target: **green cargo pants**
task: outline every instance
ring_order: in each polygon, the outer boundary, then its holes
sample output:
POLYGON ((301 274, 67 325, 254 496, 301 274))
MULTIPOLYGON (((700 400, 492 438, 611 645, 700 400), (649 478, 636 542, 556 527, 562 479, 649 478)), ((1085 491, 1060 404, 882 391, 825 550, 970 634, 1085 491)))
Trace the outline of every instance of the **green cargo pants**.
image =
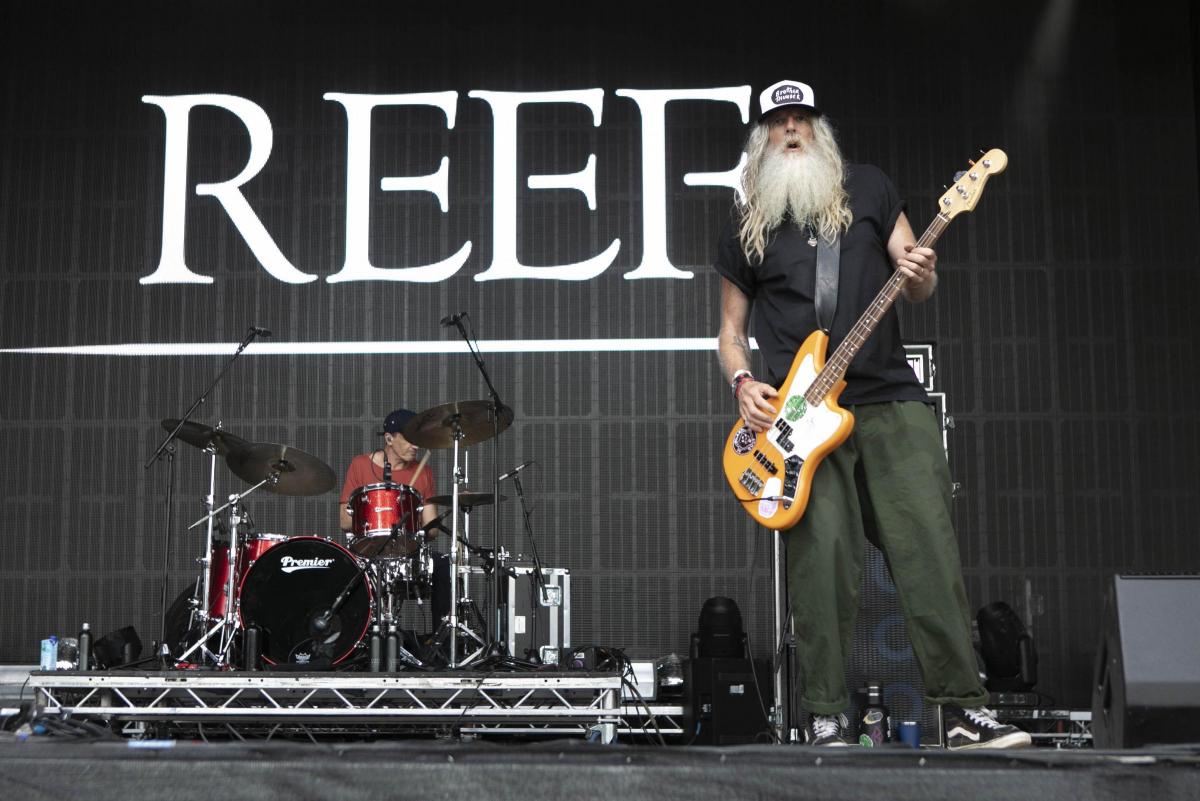
POLYGON ((846 407, 857 419, 851 436, 817 468, 807 511, 797 526, 785 533, 788 567, 788 589, 795 623, 802 688, 801 707, 817 715, 843 712, 850 703, 844 677, 845 661, 851 650, 866 537, 882 551, 893 579, 929 702, 978 707, 986 702, 970 640, 969 616, 958 549, 950 513, 950 478, 939 428, 931 407, 920 402, 897 402, 846 407))

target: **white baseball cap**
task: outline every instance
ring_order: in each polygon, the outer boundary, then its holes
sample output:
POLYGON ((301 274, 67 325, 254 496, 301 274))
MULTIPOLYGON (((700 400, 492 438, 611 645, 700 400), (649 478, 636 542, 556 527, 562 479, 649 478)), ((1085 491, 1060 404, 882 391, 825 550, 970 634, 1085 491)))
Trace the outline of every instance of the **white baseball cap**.
POLYGON ((819 114, 815 101, 815 96, 810 86, 802 82, 789 80, 782 80, 764 89, 759 97, 760 109, 760 120, 772 111, 780 107, 797 105, 807 107, 819 114))

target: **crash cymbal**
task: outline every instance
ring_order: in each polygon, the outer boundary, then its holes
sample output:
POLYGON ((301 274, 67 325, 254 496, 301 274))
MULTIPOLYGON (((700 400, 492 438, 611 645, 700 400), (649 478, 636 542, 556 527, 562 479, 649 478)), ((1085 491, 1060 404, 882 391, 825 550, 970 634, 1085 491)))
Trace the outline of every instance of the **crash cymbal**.
POLYGON ((278 494, 292 496, 307 496, 323 494, 336 486, 336 476, 333 470, 320 459, 294 447, 269 443, 253 443, 230 453, 226 458, 227 464, 234 473, 248 483, 255 484, 278 472, 278 482, 263 486, 266 490, 278 494))
POLYGON ((474 400, 448 403, 433 407, 417 414, 405 427, 402 433, 405 439, 421 448, 436 449, 452 448, 454 444, 456 430, 462 432, 461 445, 465 447, 484 441, 509 427, 514 419, 513 409, 501 404, 497 427, 493 425, 491 400, 474 400))
MULTIPOLYGON (((477 506, 490 505, 494 503, 494 495, 490 493, 468 491, 460 491, 458 495, 460 508, 472 508, 477 506)), ((448 508, 452 506, 453 500, 453 495, 440 495, 425 499, 426 504, 434 504, 448 508)), ((500 495, 500 502, 508 501, 508 496, 500 495)))
MULTIPOLYGON (((223 429, 218 429, 192 421, 187 421, 177 434, 177 438, 188 444, 201 449, 206 449, 211 445, 218 455, 224 456, 249 444, 246 440, 223 429)), ((174 430, 179 423, 179 419, 162 419, 161 425, 163 429, 169 432, 174 430)))

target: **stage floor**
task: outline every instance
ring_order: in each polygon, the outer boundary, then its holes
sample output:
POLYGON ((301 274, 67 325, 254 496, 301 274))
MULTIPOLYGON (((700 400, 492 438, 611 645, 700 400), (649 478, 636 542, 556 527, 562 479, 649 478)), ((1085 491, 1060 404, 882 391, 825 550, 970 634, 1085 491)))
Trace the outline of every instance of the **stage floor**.
POLYGON ((299 799, 360 798, 438 799, 643 799, 670 800, 815 798, 830 799, 995 799, 1031 801, 1054 798, 1167 800, 1200 798, 1200 749, 1189 748, 1115 752, 1043 749, 1008 752, 951 753, 933 749, 821 749, 793 746, 750 746, 727 748, 602 745, 577 739, 550 742, 442 741, 427 740, 363 744, 232 742, 227 743, 33 740, 21 743, 6 733, 0 743, 0 782, 9 797, 28 799, 83 797, 93 800, 143 798, 212 801, 223 798, 299 799))

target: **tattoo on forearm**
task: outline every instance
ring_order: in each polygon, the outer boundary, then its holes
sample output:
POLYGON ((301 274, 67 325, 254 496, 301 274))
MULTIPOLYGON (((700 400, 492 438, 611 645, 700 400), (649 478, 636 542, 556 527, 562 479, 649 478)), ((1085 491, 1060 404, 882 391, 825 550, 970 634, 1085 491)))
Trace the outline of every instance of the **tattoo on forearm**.
POLYGON ((734 334, 727 342, 733 349, 718 348, 718 358, 719 364, 726 378, 729 379, 736 370, 749 367, 751 360, 751 355, 748 341, 741 336, 734 334))

